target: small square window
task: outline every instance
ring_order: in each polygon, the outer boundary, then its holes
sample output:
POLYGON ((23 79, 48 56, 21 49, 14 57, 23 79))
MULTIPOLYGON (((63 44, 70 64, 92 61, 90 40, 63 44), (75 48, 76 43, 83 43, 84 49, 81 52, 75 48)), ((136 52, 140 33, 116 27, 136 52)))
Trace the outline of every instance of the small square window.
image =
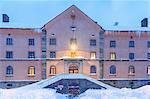
POLYGON ((147 59, 150 59, 150 53, 147 53, 147 59))
POLYGON ((28 39, 28 45, 30 46, 34 46, 34 39, 28 39))
POLYGON ((92 59, 96 59, 96 52, 91 52, 90 55, 91 60, 92 59))
POLYGON ((52 51, 50 53, 50 58, 56 58, 56 52, 52 51))
POLYGON ((6 45, 13 45, 13 39, 11 38, 6 38, 6 45))
POLYGON ((129 41, 129 47, 135 47, 135 42, 133 41, 129 41))
POLYGON ((134 53, 129 53, 129 59, 131 59, 131 60, 135 58, 134 55, 134 53))
POLYGON ((116 53, 114 52, 110 52, 110 58, 111 60, 115 60, 116 58, 116 53))
POLYGON ((110 46, 111 48, 115 48, 116 46, 116 41, 110 41, 110 46))
POLYGON ((52 45, 56 45, 56 38, 50 38, 50 40, 49 44, 52 45))
POLYGON ((90 42, 90 46, 96 46, 96 39, 91 39, 90 42))
POLYGON ((6 51, 6 58, 13 58, 13 51, 6 51))
POLYGON ((29 51, 28 54, 28 58, 35 58, 35 52, 33 51, 29 51))

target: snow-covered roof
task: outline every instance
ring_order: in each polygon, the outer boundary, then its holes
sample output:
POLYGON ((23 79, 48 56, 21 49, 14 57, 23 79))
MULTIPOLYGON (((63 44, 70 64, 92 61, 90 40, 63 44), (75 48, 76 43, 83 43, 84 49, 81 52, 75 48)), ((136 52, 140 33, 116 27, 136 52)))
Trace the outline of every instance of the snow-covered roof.
POLYGON ((97 79, 94 79, 90 77, 86 76, 82 74, 67 74, 63 73, 65 74, 60 74, 53 77, 49 78, 45 80, 43 80, 39 82, 32 84, 24 87, 22 88, 28 89, 28 88, 32 89, 33 88, 34 89, 43 88, 58 81, 62 79, 85 79, 90 81, 101 86, 105 87, 107 89, 117 89, 113 87, 109 85, 108 85, 96 80, 97 79))

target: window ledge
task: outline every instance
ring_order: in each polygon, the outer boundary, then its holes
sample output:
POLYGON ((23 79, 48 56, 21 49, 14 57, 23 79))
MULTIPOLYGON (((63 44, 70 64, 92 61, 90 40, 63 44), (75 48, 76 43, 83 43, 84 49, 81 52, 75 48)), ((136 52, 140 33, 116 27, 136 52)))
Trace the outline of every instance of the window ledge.
POLYGON ((135 76, 135 74, 128 74, 128 76, 135 76))
POLYGON ((35 77, 35 75, 28 74, 28 77, 35 77))
POLYGON ((13 77, 13 74, 6 74, 6 77, 13 77))
POLYGON ((116 74, 109 74, 109 76, 116 76, 116 74))
POLYGON ((96 75, 98 74, 95 73, 90 73, 91 76, 96 75))

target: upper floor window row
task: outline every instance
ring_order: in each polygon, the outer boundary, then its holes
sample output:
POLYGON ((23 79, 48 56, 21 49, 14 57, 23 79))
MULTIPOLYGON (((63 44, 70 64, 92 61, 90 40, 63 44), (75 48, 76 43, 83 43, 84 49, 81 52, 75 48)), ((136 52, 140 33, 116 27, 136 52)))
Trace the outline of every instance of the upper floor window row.
POLYGON ((96 39, 90 39, 90 46, 96 46, 96 39))
POLYGON ((116 41, 110 41, 110 46, 111 48, 115 48, 116 46, 116 41))
POLYGON ((13 51, 6 51, 6 58, 13 58, 13 51))
POLYGON ((150 41, 147 41, 147 47, 150 48, 150 41))
POLYGON ((129 45, 130 49, 131 47, 135 47, 135 42, 133 41, 129 41, 129 45))
POLYGON ((13 39, 11 38, 6 38, 6 45, 13 45, 13 39))

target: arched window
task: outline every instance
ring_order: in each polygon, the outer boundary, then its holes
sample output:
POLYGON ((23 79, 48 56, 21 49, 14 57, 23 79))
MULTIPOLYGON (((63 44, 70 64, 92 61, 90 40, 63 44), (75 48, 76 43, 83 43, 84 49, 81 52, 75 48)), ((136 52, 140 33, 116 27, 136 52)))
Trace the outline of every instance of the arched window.
POLYGON ((150 64, 147 68, 147 74, 150 75, 150 64))
POLYGON ((34 66, 30 66, 29 68, 28 66, 28 75, 30 76, 34 76, 35 74, 35 67, 34 66))
POLYGON ((112 65, 111 67, 110 65, 110 74, 116 74, 116 66, 112 65))
POLYGON ((50 71, 48 72, 52 75, 56 74, 56 66, 52 65, 54 66, 50 66, 50 71))
POLYGON ((135 69, 134 66, 129 66, 128 71, 129 74, 134 74, 135 73, 135 69))
POLYGON ((13 67, 11 66, 7 66, 6 70, 6 74, 9 75, 13 75, 13 67))
POLYGON ((96 65, 95 67, 94 65, 90 67, 90 73, 96 73, 96 65))
POLYGON ((69 67, 69 73, 79 73, 79 70, 77 65, 75 64, 71 64, 69 67))

